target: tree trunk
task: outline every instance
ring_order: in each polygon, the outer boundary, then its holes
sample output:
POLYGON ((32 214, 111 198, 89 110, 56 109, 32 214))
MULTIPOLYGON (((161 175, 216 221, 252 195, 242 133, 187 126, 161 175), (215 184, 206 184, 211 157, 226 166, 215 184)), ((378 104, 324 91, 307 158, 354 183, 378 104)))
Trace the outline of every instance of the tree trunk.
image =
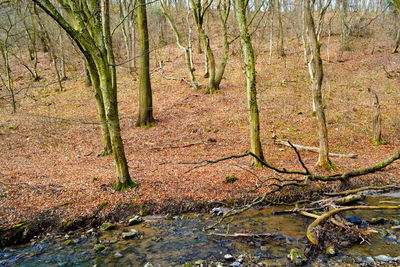
POLYGON ((93 85, 98 114, 99 120, 101 124, 101 131, 103 150, 101 154, 102 156, 106 156, 112 154, 112 148, 110 136, 109 127, 107 120, 104 104, 103 98, 100 86, 100 82, 99 75, 96 68, 95 64, 92 60, 91 62, 85 62, 86 77, 91 81, 89 86, 93 85))
POLYGON ((368 88, 369 93, 372 95, 373 99, 373 109, 374 107, 373 116, 373 133, 371 141, 373 145, 381 145, 387 143, 383 140, 381 130, 382 119, 380 109, 380 105, 378 96, 376 92, 370 88, 368 88))
POLYGON ((398 51, 398 49, 400 45, 400 27, 397 32, 395 40, 393 46, 392 53, 397 53, 398 51))
POLYGON ((275 6, 277 13, 278 22, 279 28, 279 43, 277 49, 278 47, 278 53, 280 57, 285 57, 284 40, 284 31, 283 26, 281 13, 281 9, 280 0, 276 0, 275 2, 275 6))
POLYGON ((131 180, 121 135, 118 111, 117 89, 116 76, 115 61, 113 52, 111 35, 110 30, 109 7, 109 0, 101 0, 102 16, 102 31, 104 40, 100 42, 103 49, 103 53, 102 57, 98 57, 96 64, 100 75, 100 86, 104 102, 106 116, 110 135, 111 143, 117 174, 116 182, 114 187, 116 191, 119 191, 127 188, 136 186, 136 184, 131 180))
MULTIPOLYGON (((260 137, 259 114, 257 101, 256 77, 254 51, 252 44, 250 35, 248 31, 246 15, 246 10, 245 1, 241 0, 235 0, 235 4, 236 18, 240 33, 241 37, 241 42, 242 50, 244 58, 244 62, 246 70, 246 83, 247 101, 249 112, 250 132, 250 136, 251 152, 253 153, 261 159, 264 160, 260 137)), ((256 159, 251 163, 255 166, 262 166, 260 162, 256 159)))
POLYGON ((146 0, 139 0, 139 4, 137 12, 137 19, 139 39, 140 53, 141 55, 139 61, 139 113, 137 121, 135 126, 142 127, 151 127, 155 125, 155 121, 153 117, 152 96, 151 82, 150 78, 149 55, 149 49, 148 30, 147 23, 146 4, 146 0))
POLYGON ((323 65, 320 53, 320 44, 317 38, 316 30, 310 6, 310 0, 306 0, 304 3, 304 12, 306 32, 307 37, 308 55, 309 58, 308 63, 309 72, 312 83, 313 104, 314 104, 318 127, 318 133, 320 146, 319 155, 317 166, 323 168, 330 168, 333 166, 329 158, 328 137, 328 133, 326 123, 322 92, 322 84, 324 75, 323 70, 323 65))

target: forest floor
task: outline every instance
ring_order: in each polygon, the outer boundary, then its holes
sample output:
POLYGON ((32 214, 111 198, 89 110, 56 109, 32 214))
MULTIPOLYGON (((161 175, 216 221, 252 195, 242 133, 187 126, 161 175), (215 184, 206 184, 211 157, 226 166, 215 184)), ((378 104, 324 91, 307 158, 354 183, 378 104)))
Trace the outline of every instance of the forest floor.
MULTIPOLYGON (((237 200, 251 199, 269 188, 260 188, 254 193, 258 178, 275 175, 270 169, 249 168, 249 158, 228 161, 191 170, 194 166, 176 163, 214 159, 246 152, 249 148, 249 137, 244 74, 237 43, 233 50, 219 94, 210 95, 193 91, 185 82, 164 79, 157 70, 157 64, 153 65, 152 82, 154 97, 154 114, 158 126, 146 129, 134 127, 137 110, 138 82, 123 68, 119 68, 118 92, 122 133, 131 175, 139 187, 121 192, 113 192, 115 174, 112 157, 98 157, 101 150, 100 130, 97 121, 96 108, 92 90, 84 85, 84 80, 78 61, 68 74, 71 78, 64 82, 65 92, 55 92, 54 77, 42 79, 28 88, 27 75, 22 72, 16 76, 18 111, 11 115, 8 98, 0 98, 0 226, 7 226, 19 220, 27 219, 50 210, 63 220, 92 213, 100 203, 109 202, 101 214, 107 214, 123 203, 148 209, 143 211, 159 213, 187 211, 208 203, 233 203, 237 200), (231 184, 225 182, 227 176, 234 176, 239 179, 231 184)), ((327 47, 323 46, 325 77, 324 85, 330 149, 333 153, 357 153, 357 159, 332 158, 336 168, 332 173, 368 166, 387 158, 400 148, 400 54, 391 54, 389 41, 364 38, 354 43, 352 50, 338 57, 332 52, 327 62, 327 47), (380 97, 383 121, 383 136, 387 145, 373 146, 370 142, 372 127, 372 98, 366 88, 374 89, 380 97), (382 66, 393 75, 388 77, 382 66)), ((274 56, 268 65, 268 51, 257 43, 257 71, 262 142, 266 160, 274 165, 291 169, 301 169, 294 152, 289 148, 276 145, 271 137, 275 134, 278 139, 287 139, 296 144, 318 146, 315 119, 312 115, 311 96, 308 74, 301 48, 292 43, 290 52, 283 60, 274 56)), ((172 77, 186 77, 182 52, 173 43, 158 51, 157 57, 165 63, 165 74, 172 77)), ((357 178, 356 184, 395 183, 399 181, 400 165, 397 161, 382 172, 357 178)), ((317 159, 317 153, 301 151, 302 159, 313 171, 321 173, 313 167, 317 159)), ((196 55, 195 62, 199 77, 203 69, 203 55, 196 55)), ((50 71, 47 55, 43 55, 40 65, 50 71)), ((297 192, 290 190, 274 197, 290 196, 297 192)), ((333 182, 327 190, 334 190, 340 185, 333 182)), ((321 187, 312 185, 311 192, 321 187)), ((332 44, 331 51, 337 51, 332 44)))

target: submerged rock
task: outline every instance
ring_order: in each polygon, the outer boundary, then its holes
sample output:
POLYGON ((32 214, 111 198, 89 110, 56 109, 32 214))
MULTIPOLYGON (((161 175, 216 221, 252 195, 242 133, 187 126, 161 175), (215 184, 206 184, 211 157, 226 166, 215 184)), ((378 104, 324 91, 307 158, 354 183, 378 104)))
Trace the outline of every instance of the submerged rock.
POLYGON ((132 229, 128 232, 122 232, 122 238, 125 239, 132 239, 139 236, 139 232, 135 229, 132 229))
POLYGON ((100 227, 101 230, 105 231, 112 230, 116 228, 115 224, 111 223, 103 223, 100 227))
POLYGON ((123 257, 123 255, 119 252, 115 252, 114 255, 114 257, 119 258, 123 257))
POLYGON ((139 223, 143 222, 143 218, 139 216, 135 216, 131 218, 128 221, 128 225, 132 226, 133 225, 139 224, 139 223))
POLYGON ((380 261, 387 262, 393 261, 394 258, 390 257, 386 255, 378 255, 380 256, 376 256, 375 259, 376 261, 380 261))
POLYGON ((367 222, 370 224, 374 224, 372 225, 379 224, 383 224, 389 221, 388 220, 388 219, 381 217, 376 217, 378 218, 373 218, 367 222))
POLYGON ((224 259, 230 261, 235 259, 233 255, 229 254, 225 254, 224 257, 224 259))
POLYGON ((101 251, 105 250, 106 247, 102 244, 98 244, 94 245, 94 250, 97 251, 101 251))
POLYGON ((294 249, 291 249, 289 254, 288 255, 288 259, 294 264, 298 266, 305 264, 307 262, 307 258, 305 256, 302 251, 297 248, 292 248, 294 249))
POLYGON ((336 254, 335 248, 332 246, 328 246, 326 249, 325 253, 327 254, 325 255, 332 256, 336 254))

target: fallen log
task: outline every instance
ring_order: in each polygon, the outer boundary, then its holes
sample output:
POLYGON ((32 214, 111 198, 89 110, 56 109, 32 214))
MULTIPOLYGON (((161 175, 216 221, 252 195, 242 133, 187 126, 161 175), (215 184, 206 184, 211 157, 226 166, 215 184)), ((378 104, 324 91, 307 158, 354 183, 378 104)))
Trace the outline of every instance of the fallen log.
POLYGON ((325 195, 330 196, 345 196, 353 194, 364 191, 371 190, 379 190, 392 189, 396 189, 400 188, 400 186, 396 185, 388 185, 384 186, 368 186, 355 189, 351 190, 348 190, 340 192, 329 193, 325 193, 325 195))
POLYGON ((347 207, 343 207, 331 210, 325 213, 320 216, 312 223, 308 226, 307 230, 306 235, 310 242, 315 245, 318 245, 318 239, 313 232, 313 231, 319 224, 327 219, 332 216, 343 211, 359 209, 400 209, 400 206, 351 206, 347 207))
MULTIPOLYGON (((292 144, 292 146, 291 145, 289 142, 285 141, 281 141, 277 140, 279 141, 275 141, 276 144, 290 147, 294 146, 295 147, 299 149, 314 152, 319 153, 319 148, 315 147, 305 146, 296 144, 292 144)), ((343 154, 333 153, 329 153, 329 156, 333 157, 346 158, 356 158, 359 156, 356 154, 343 154)))

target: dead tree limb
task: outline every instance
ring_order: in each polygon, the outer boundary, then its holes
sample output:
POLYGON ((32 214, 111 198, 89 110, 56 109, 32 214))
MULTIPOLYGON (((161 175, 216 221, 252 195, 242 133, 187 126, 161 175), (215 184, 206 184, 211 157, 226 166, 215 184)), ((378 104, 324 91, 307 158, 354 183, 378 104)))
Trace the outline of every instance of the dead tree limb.
MULTIPOLYGON (((295 144, 291 144, 290 142, 286 141, 281 141, 277 140, 279 141, 275 141, 276 144, 281 145, 292 147, 296 147, 296 148, 308 151, 319 153, 319 148, 315 147, 306 146, 295 144)), ((346 158, 356 158, 359 156, 356 154, 343 154, 333 153, 329 153, 329 156, 333 157, 346 158)))
POLYGON ((252 233, 236 233, 232 234, 214 233, 210 233, 207 235, 212 236, 230 237, 233 238, 260 238, 275 237, 276 235, 277 234, 267 233, 256 234, 252 233))
POLYGON ((319 224, 327 219, 332 216, 343 211, 359 209, 400 209, 400 206, 351 206, 347 207, 343 207, 331 210, 325 213, 320 216, 312 223, 308 226, 306 234, 307 237, 310 242, 315 245, 318 245, 318 237, 315 235, 314 230, 319 224))
POLYGON ((325 195, 330 196, 344 196, 353 194, 358 193, 364 191, 377 190, 396 189, 400 188, 400 186, 396 185, 387 185, 385 186, 368 186, 355 189, 351 190, 348 190, 340 192, 329 193, 325 193, 325 195))

